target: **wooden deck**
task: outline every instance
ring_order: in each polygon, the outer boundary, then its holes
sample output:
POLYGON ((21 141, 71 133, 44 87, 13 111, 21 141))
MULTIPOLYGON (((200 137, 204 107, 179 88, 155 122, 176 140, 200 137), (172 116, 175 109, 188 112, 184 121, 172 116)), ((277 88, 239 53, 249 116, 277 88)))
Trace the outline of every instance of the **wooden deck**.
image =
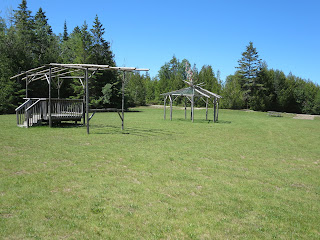
POLYGON ((73 99, 51 99, 51 109, 49 109, 49 99, 45 98, 29 98, 21 105, 16 109, 17 121, 17 125, 23 127, 29 127, 41 124, 44 122, 48 122, 51 116, 52 122, 71 121, 81 121, 84 113, 84 109, 83 100, 73 99))

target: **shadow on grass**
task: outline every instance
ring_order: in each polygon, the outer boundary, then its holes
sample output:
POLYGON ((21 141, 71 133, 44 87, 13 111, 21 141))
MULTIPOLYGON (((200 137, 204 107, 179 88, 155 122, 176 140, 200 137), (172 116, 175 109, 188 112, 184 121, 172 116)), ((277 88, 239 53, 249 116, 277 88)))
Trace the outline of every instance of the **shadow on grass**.
MULTIPOLYGON (((213 120, 197 119, 196 120, 195 118, 194 123, 196 123, 211 124, 213 124, 213 120)), ((193 122, 189 119, 180 118, 177 118, 172 120, 173 121, 188 122, 192 123, 193 122)), ((219 120, 220 121, 216 121, 215 123, 222 124, 230 124, 233 122, 229 121, 219 120)))
POLYGON ((231 124, 232 122, 231 121, 219 120, 215 123, 222 124, 231 124))
MULTIPOLYGON (((53 123, 52 127, 55 128, 76 128, 83 127, 86 126, 82 124, 84 123, 77 123, 77 124, 69 122, 63 122, 59 123, 53 123)), ((46 124, 47 126, 49 125, 47 124, 46 124)))
POLYGON ((121 126, 105 125, 100 125, 94 124, 96 125, 90 125, 90 133, 95 134, 127 134, 139 136, 155 136, 164 135, 169 136, 174 134, 175 133, 166 130, 160 129, 150 129, 131 127, 125 127, 124 130, 121 130, 121 126))

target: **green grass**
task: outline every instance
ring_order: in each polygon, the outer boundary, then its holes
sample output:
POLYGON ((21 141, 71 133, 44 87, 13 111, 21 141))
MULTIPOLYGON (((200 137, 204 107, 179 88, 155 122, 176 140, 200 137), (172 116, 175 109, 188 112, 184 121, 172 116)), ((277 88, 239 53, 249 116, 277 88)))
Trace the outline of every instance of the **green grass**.
POLYGON ((219 123, 204 121, 205 110, 196 110, 194 123, 184 119, 184 111, 176 109, 173 113, 173 121, 163 119, 163 109, 138 108, 141 112, 125 113, 125 131, 121 132, 120 119, 116 113, 97 113, 91 121, 91 134, 87 136, 85 127, 50 127, 17 128, 14 115, 0 116, 0 239, 272 239, 320 239, 320 121, 298 120, 289 115, 280 118, 270 117, 265 113, 224 110, 219 110, 219 123))

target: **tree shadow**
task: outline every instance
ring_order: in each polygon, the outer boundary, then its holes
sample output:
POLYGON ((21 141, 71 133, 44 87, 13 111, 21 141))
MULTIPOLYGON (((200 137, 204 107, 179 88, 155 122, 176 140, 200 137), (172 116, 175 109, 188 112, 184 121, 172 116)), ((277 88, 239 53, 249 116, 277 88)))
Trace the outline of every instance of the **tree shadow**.
MULTIPOLYGON (((222 124, 229 124, 233 123, 231 121, 219 120, 215 122, 213 122, 213 120, 198 119, 194 119, 194 123, 210 124, 217 124, 215 123, 222 124)), ((187 122, 193 123, 192 122, 190 119, 180 118, 175 118, 177 119, 173 119, 172 121, 187 122)))
POLYGON ((123 131, 120 126, 96 124, 94 125, 90 125, 90 133, 93 134, 104 134, 108 135, 117 134, 128 134, 138 136, 145 136, 143 137, 150 136, 156 136, 163 135, 170 136, 174 134, 173 132, 167 130, 161 129, 149 129, 137 127, 125 127, 123 131))
POLYGON ((232 122, 231 121, 219 120, 217 121, 216 122, 216 123, 221 124, 231 124, 232 122))

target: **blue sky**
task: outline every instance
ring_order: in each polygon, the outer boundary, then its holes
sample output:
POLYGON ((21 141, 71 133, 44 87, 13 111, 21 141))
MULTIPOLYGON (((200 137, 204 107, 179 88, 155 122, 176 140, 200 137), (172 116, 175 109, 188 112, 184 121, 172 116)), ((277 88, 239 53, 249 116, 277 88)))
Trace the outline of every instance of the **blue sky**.
MULTIPOLYGON (((287 75, 290 71, 295 75, 320 84, 320 76, 319 72, 320 64, 320 0, 270 0, 266 1, 236 0, 212 0, 182 1, 178 0, 146 1, 124 0, 120 1, 98 0, 87 1, 83 0, 27 0, 29 10, 34 15, 41 6, 45 12, 53 29, 56 34, 63 32, 63 26, 65 19, 70 33, 76 25, 81 26, 85 20, 90 27, 97 13, 106 31, 105 39, 111 42, 117 65, 131 67, 150 68, 150 76, 156 76, 161 66, 175 55, 180 60, 186 58, 200 69, 204 65, 211 65, 215 71, 220 70, 223 82, 226 76, 234 73, 239 60, 248 43, 252 41, 262 59, 266 61, 270 68, 282 70, 287 75)), ((0 0, 0 15, 6 18, 8 9, 17 9, 22 0, 0 0)))

